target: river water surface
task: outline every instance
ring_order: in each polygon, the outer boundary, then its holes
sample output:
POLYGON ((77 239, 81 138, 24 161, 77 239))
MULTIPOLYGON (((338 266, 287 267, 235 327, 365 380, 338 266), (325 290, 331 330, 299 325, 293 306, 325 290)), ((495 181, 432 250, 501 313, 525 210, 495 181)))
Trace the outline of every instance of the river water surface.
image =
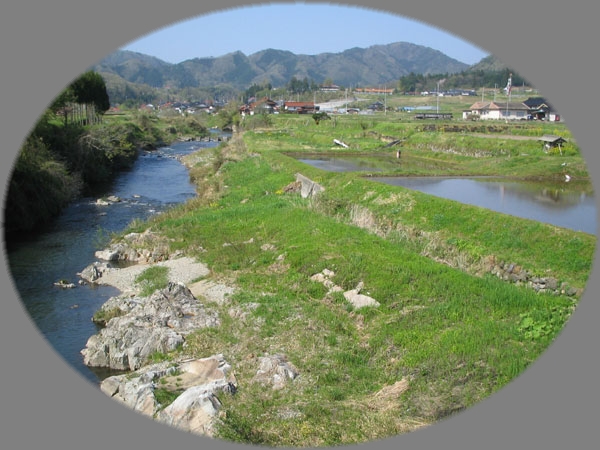
POLYGON ((91 369, 84 365, 80 351, 84 348, 88 338, 99 330, 90 318, 106 300, 119 292, 110 286, 79 286, 77 273, 95 261, 94 253, 104 241, 103 237, 109 233, 123 231, 134 218, 146 219, 175 204, 181 203, 196 195, 194 184, 190 183, 187 168, 177 160, 178 156, 218 145, 214 142, 179 142, 152 152, 142 152, 131 170, 121 173, 108 189, 99 196, 115 195, 122 201, 105 206, 96 204, 97 197, 81 199, 70 205, 47 229, 33 237, 12 238, 6 244, 9 267, 17 293, 21 299, 24 307, 42 334, 61 357, 91 382, 97 383, 106 375, 106 371, 91 369), (54 283, 62 279, 74 283, 78 287, 71 289, 57 288, 54 283))

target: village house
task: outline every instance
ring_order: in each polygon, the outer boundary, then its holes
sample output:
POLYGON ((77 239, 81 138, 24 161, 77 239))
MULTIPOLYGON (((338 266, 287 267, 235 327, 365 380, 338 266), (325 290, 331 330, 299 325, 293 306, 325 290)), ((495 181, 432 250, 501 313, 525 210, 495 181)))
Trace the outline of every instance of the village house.
POLYGON ((485 102, 476 102, 467 110, 463 111, 463 119, 496 120, 527 120, 529 113, 529 107, 523 103, 519 102, 485 102))
POLYGON ((377 101, 369 105, 368 105, 366 109, 373 111, 383 111, 385 108, 385 104, 382 102, 377 101))
POLYGON ((557 114, 553 107, 542 97, 531 97, 522 103, 528 106, 530 110, 529 114, 531 115, 534 120, 561 121, 561 116, 557 114))
POLYGON ((487 101, 474 103, 471 107, 463 112, 463 119, 484 120, 494 119, 497 120, 535 120, 558 121, 562 120, 560 115, 556 113, 550 104, 546 102, 544 98, 538 97, 529 98, 523 102, 501 102, 503 101, 491 102, 487 101))
POLYGON ((263 97, 248 104, 242 105, 239 109, 240 114, 244 116, 246 115, 263 114, 271 114, 279 112, 279 106, 277 102, 272 100, 267 97, 263 97))
POLYGON ((284 104, 285 111, 292 113, 305 114, 309 113, 313 113, 320 110, 319 106, 312 102, 287 101, 284 104))

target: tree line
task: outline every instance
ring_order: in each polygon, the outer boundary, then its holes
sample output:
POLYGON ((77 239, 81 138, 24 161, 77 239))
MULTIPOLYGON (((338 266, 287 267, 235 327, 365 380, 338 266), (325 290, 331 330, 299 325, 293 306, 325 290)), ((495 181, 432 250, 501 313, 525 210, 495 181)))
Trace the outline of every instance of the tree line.
POLYGON ((437 83, 443 80, 443 87, 445 90, 450 89, 476 89, 480 87, 493 88, 495 87, 502 88, 506 86, 509 77, 512 73, 512 85, 530 84, 525 78, 514 72, 510 69, 506 68, 501 70, 471 70, 465 71, 455 74, 416 74, 412 72, 400 78, 397 83, 397 88, 400 92, 413 93, 418 93, 424 91, 435 91, 437 88, 437 83))
POLYGON ((95 72, 86 72, 76 79, 54 99, 38 120, 17 154, 8 185, 4 215, 4 232, 31 231, 48 222, 61 211, 63 207, 83 193, 88 192, 96 186, 109 180, 115 171, 130 165, 137 155, 137 145, 146 133, 133 123, 103 124, 103 114, 111 107, 103 78, 95 72))

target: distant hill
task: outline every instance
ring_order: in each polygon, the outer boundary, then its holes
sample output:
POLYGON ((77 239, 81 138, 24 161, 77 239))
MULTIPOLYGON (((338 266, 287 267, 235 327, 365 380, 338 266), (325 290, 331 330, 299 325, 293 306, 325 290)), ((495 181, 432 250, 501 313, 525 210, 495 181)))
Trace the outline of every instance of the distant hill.
POLYGON ((493 72, 497 72, 502 71, 508 69, 506 65, 493 55, 489 55, 474 65, 469 68, 470 72, 476 71, 493 72))
POLYGON ((177 64, 168 63, 154 57, 130 51, 117 51, 106 57, 92 68, 105 76, 111 86, 118 85, 125 89, 126 84, 145 85, 155 88, 171 88, 176 89, 224 86, 243 91, 253 84, 269 82, 274 87, 284 86, 292 78, 314 80, 317 84, 329 79, 340 86, 375 86, 394 82, 404 75, 411 73, 427 74, 444 73, 453 74, 469 69, 469 65, 449 57, 441 52, 427 47, 404 42, 385 45, 377 45, 366 48, 354 48, 338 53, 323 53, 315 55, 297 55, 289 51, 268 49, 247 56, 239 51, 216 57, 191 59, 177 64))
POLYGON ((532 87, 532 84, 511 68, 508 67, 493 55, 489 55, 467 69, 457 73, 419 74, 412 74, 400 77, 398 86, 408 92, 436 91, 438 82, 441 88, 447 91, 456 90, 476 90, 480 88, 486 88, 501 89, 506 86, 509 78, 513 74, 511 79, 513 86, 525 86, 532 87))

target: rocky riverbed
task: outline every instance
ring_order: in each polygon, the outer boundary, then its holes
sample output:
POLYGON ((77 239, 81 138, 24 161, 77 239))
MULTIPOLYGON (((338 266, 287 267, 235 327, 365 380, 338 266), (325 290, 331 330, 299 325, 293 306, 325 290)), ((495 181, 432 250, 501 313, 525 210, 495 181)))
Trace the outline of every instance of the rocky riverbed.
MULTIPOLYGON (((186 336, 199 329, 219 326, 221 319, 212 304, 224 304, 235 291, 235 287, 204 279, 211 271, 202 263, 180 254, 169 255, 161 239, 150 231, 144 233, 127 235, 124 240, 96 253, 98 260, 80 272, 81 283, 112 285, 122 292, 107 300, 93 317, 104 326, 98 333, 90 337, 81 352, 85 364, 91 367, 103 367, 128 372, 104 378, 100 386, 102 391, 132 409, 156 420, 189 432, 212 436, 221 405, 220 395, 235 395, 238 384, 231 366, 220 353, 199 359, 186 356, 186 336), (168 286, 145 297, 141 296, 139 287, 135 282, 136 277, 146 269, 155 265, 168 267, 168 286), (178 358, 154 364, 153 355, 164 355, 177 349, 178 358)), ((255 358, 256 374, 250 383, 258 383, 278 390, 298 376, 299 372, 287 359, 285 355, 261 355, 255 358)), ((233 318, 237 315, 235 307, 230 314, 233 318)))

